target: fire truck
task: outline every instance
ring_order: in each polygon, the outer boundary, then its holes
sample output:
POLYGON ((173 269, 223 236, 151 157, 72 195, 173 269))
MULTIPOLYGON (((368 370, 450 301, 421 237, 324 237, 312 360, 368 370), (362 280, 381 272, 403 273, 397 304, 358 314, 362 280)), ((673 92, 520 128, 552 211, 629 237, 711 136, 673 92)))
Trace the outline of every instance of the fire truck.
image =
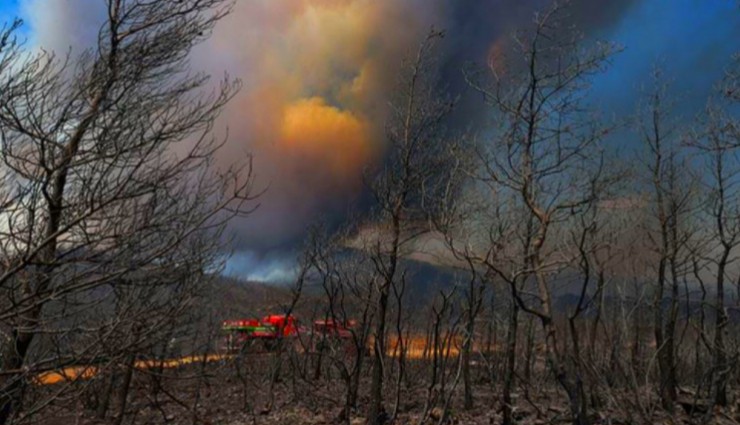
POLYGON ((274 350, 278 345, 278 340, 287 341, 291 344, 314 351, 323 350, 328 348, 350 350, 352 346, 352 328, 357 325, 353 320, 345 323, 331 319, 314 321, 311 330, 301 326, 293 315, 268 315, 261 319, 248 319, 226 320, 222 322, 222 331, 224 335, 224 350, 231 353, 246 351, 257 352, 274 350))
POLYGON ((313 324, 313 345, 315 351, 327 350, 340 351, 349 354, 356 354, 356 347, 353 337, 353 330, 356 326, 356 322, 353 319, 346 322, 342 322, 334 319, 327 319, 323 320, 316 320, 313 324))
POLYGON ((241 350, 251 349, 259 351, 262 350, 271 350, 277 345, 277 341, 282 338, 293 338, 299 335, 299 330, 294 316, 280 315, 268 315, 261 319, 248 319, 226 320, 222 322, 222 331, 225 335, 224 342, 225 350, 229 352, 237 352, 241 350))

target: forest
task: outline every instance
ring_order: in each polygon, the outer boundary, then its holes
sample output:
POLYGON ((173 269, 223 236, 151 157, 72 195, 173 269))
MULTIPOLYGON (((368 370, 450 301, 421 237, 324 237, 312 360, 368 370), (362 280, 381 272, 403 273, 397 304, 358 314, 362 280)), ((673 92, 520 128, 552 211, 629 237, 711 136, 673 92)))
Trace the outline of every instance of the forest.
POLYGON ((465 123, 460 101, 439 72, 440 50, 449 33, 432 27, 398 63, 394 89, 385 100, 382 159, 361 169, 363 201, 338 220, 318 220, 307 227, 290 282, 279 285, 224 276, 233 222, 257 215, 271 187, 255 183, 258 155, 247 154, 229 168, 215 162, 228 139, 216 130, 218 117, 243 86, 242 80, 191 71, 190 55, 232 10, 232 0, 105 0, 107 14, 93 46, 78 56, 26 50, 18 19, 0 29, 0 424, 506 424, 737 424, 740 417, 740 40, 728 40, 736 51, 696 116, 679 115, 681 95, 667 74, 672 64, 657 62, 633 112, 626 117, 604 116, 589 94, 624 46, 591 40, 570 22, 570 1, 549 3, 509 35, 507 48, 494 51, 487 64, 458 63, 456 68, 483 119, 465 123))

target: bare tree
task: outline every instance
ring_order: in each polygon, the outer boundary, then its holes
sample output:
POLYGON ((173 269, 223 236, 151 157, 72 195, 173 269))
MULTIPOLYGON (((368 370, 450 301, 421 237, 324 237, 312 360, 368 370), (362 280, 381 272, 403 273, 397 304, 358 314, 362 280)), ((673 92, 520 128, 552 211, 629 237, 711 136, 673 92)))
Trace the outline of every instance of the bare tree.
POLYGON ((107 17, 98 34, 97 45, 73 59, 62 60, 49 53, 27 54, 7 31, 0 39, 0 125, 3 190, 9 197, 0 214, 0 319, 4 338, 0 387, 0 423, 27 419, 50 402, 44 399, 19 411, 25 384, 42 371, 119 353, 153 338, 158 315, 181 312, 190 297, 172 297, 185 303, 172 305, 165 298, 177 293, 179 284, 198 285, 196 277, 215 270, 224 226, 229 217, 248 212, 242 205, 252 197, 249 165, 218 171, 212 167, 214 153, 223 143, 210 134, 215 118, 240 85, 225 78, 213 92, 204 91, 210 78, 188 72, 188 54, 194 46, 206 38, 217 21, 230 11, 230 0, 186 0, 174 3, 133 0, 107 0, 107 17), (49 348, 68 336, 75 338, 61 353, 49 348), (95 306, 105 311, 105 320, 97 321, 86 310, 95 306), (131 331, 132 341, 121 343, 120 334, 131 331), (138 318, 148 315, 147 321, 137 323, 138 318), (150 314, 156 303, 158 314, 150 314), (126 309, 138 305, 137 312, 126 309))
POLYGON ((316 372, 313 378, 318 379, 322 360, 326 359, 338 372, 345 385, 344 405, 337 420, 349 424, 352 419, 352 411, 356 408, 360 383, 366 354, 366 346, 372 322, 372 298, 374 285, 367 285, 368 280, 372 281, 374 277, 374 268, 369 258, 362 252, 350 250, 345 246, 347 235, 345 231, 341 230, 330 236, 318 230, 310 236, 307 250, 312 254, 308 255, 311 263, 310 279, 318 281, 324 293, 326 304, 321 306, 320 317, 326 327, 312 331, 308 348, 309 356, 316 357, 316 372))
POLYGON ((671 106, 666 98, 666 87, 662 80, 662 72, 657 68, 653 75, 655 86, 647 101, 647 105, 640 120, 640 131, 647 150, 647 165, 651 189, 650 216, 655 220, 655 226, 648 222, 645 236, 648 249, 655 254, 642 261, 652 262, 656 280, 653 305, 654 319, 654 332, 660 378, 659 391, 663 408, 672 413, 677 396, 676 343, 679 305, 680 280, 687 271, 686 252, 689 235, 686 230, 686 224, 691 213, 692 176, 689 165, 682 154, 677 126, 670 121, 672 116, 671 106), (663 304, 668 290, 668 308, 663 304))
POLYGON ((433 71, 433 53, 435 44, 442 36, 442 32, 432 31, 420 46, 414 58, 405 64, 401 73, 397 97, 391 104, 390 118, 386 133, 389 153, 385 164, 368 184, 376 203, 377 216, 373 220, 375 228, 372 235, 361 242, 363 250, 369 253, 379 277, 374 315, 375 321, 372 378, 367 416, 368 424, 380 424, 384 415, 383 404, 383 388, 386 324, 390 290, 402 274, 401 259, 409 253, 411 244, 419 234, 425 232, 423 204, 427 187, 439 173, 440 165, 447 159, 437 154, 445 146, 441 137, 441 128, 454 103, 438 96, 433 71))
POLYGON ((464 409, 471 410, 474 406, 474 398, 472 385, 471 368, 471 357, 475 340, 476 329, 475 324, 482 307, 485 286, 481 284, 474 264, 472 259, 468 258, 470 275, 466 291, 465 320, 465 331, 461 353, 462 370, 464 394, 464 409))
POLYGON ((487 86, 472 75, 469 80, 484 96, 498 116, 492 142, 480 151, 481 164, 478 178, 497 199, 491 201, 495 206, 495 217, 515 217, 504 227, 499 220, 486 234, 492 236, 482 256, 485 264, 497 277, 509 283, 514 299, 520 309, 539 318, 544 335, 547 363, 569 398, 573 423, 584 424, 589 421, 584 400, 581 376, 563 349, 563 330, 556 325, 550 279, 573 263, 572 249, 562 249, 557 242, 563 240, 564 231, 591 208, 605 192, 609 182, 598 144, 608 131, 585 110, 584 99, 589 77, 602 71, 616 48, 608 44, 598 44, 591 48, 584 47, 580 35, 565 24, 565 8, 556 4, 544 13, 536 15, 533 32, 513 37, 515 56, 524 58, 521 69, 513 63, 512 69, 501 70, 498 66, 492 67, 493 84, 487 86))
POLYGON ((737 120, 733 115, 729 106, 734 99, 730 96, 724 96, 709 103, 705 120, 705 129, 693 137, 689 145, 695 149, 704 163, 701 172, 701 187, 708 194, 702 214, 710 225, 704 231, 703 257, 714 277, 715 288, 713 340, 711 346, 713 360, 710 374, 712 383, 711 398, 713 403, 725 407, 728 402, 727 387, 729 378, 735 362, 727 344, 727 338, 729 320, 725 298, 727 293, 726 283, 732 281, 731 267, 737 260, 736 248, 740 245, 740 211, 738 207, 740 175, 740 135, 737 120))

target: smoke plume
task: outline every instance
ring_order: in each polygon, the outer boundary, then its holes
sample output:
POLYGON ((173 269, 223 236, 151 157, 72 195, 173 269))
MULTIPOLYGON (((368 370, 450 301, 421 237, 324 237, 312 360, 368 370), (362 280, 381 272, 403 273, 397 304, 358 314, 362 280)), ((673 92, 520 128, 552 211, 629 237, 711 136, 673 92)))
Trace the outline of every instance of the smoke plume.
POLYGON ((237 2, 234 13, 222 21, 209 42, 196 52, 194 62, 212 73, 227 71, 244 79, 244 89, 223 116, 222 122, 229 126, 231 143, 221 153, 224 162, 253 152, 260 186, 270 185, 261 202, 261 211, 238 224, 239 240, 237 249, 263 251, 282 251, 300 239, 307 225, 321 218, 331 220, 345 211, 348 202, 362 190, 362 170, 382 158, 382 138, 386 98, 394 83, 394 72, 406 52, 438 18, 435 2, 382 0, 368 1, 346 0, 271 0, 237 2))
MULTIPOLYGON (((218 26, 212 38, 196 55, 195 61, 214 74, 225 70, 245 80, 245 89, 229 108, 222 121, 230 127, 231 144, 222 153, 226 160, 240 157, 247 151, 255 153, 259 180, 269 186, 259 213, 239 224, 238 229, 243 236, 237 248, 267 252, 293 246, 302 235, 306 225, 319 219, 331 221, 345 213, 348 204, 360 193, 362 172, 365 167, 383 160, 383 131, 387 101, 395 85, 397 71, 403 59, 412 52, 432 26, 446 29, 448 36, 442 47, 440 74, 445 85, 457 95, 465 90, 461 65, 468 61, 484 63, 503 35, 531 20, 534 11, 548 3, 543 0, 520 1, 440 0, 313 0, 238 1, 234 13, 218 26)), ((464 103, 456 120, 461 123, 473 117, 473 108, 464 103)), ((574 10, 594 9, 586 0, 574 3, 574 10)), ((603 7, 603 16, 617 14, 616 6, 603 7)), ((607 2, 625 9, 631 1, 607 2)))
MULTIPOLYGON (((225 72, 244 81, 244 88, 221 116, 219 128, 228 128, 229 142, 219 154, 218 162, 225 166, 254 155, 259 187, 268 187, 257 213, 234 224, 237 257, 243 264, 232 264, 230 268, 248 276, 255 263, 284 265, 309 224, 318 220, 337 221, 345 214, 348 204, 362 194, 362 170, 383 160, 384 148, 383 135, 386 109, 402 59, 412 52, 432 26, 448 32, 440 53, 440 75, 444 86, 463 99, 452 124, 467 128, 482 118, 482 107, 466 89, 461 69, 465 63, 486 64, 490 56, 507 48, 505 35, 528 24, 537 10, 549 6, 550 0, 237 0, 232 14, 219 23, 210 39, 194 51, 192 68, 218 76, 225 72)), ((93 45, 102 17, 102 1, 78 0, 51 1, 25 0, 21 9, 30 24, 33 44, 60 51, 93 45)), ((610 31, 621 23, 623 16, 640 4, 667 2, 660 0, 573 0, 570 19, 591 37, 609 38, 610 31)))

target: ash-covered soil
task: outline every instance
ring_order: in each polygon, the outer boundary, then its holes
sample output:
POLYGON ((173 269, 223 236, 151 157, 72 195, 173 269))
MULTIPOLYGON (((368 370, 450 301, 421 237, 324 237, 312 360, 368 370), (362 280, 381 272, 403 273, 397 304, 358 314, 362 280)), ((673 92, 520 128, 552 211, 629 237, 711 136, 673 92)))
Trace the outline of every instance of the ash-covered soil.
MULTIPOLYGON (((280 365, 277 382, 271 383, 276 371, 273 355, 251 355, 241 360, 233 359, 202 365, 191 365, 175 370, 165 370, 161 376, 151 371, 135 372, 127 401, 123 420, 119 423, 120 394, 114 389, 105 417, 101 419, 95 401, 105 380, 101 377, 67 386, 52 385, 36 390, 61 392, 59 398, 43 417, 32 418, 31 423, 43 425, 174 424, 235 425, 276 425, 365 424, 364 409, 368 402, 369 377, 362 378, 357 408, 352 409, 348 417, 343 414, 347 387, 335 368, 324 367, 317 378, 314 363, 284 360, 280 365), (64 401, 81 392, 86 395, 72 404, 64 401)), ((485 369, 474 367, 474 408, 463 410, 463 384, 451 372, 443 390, 440 385, 430 388, 425 377, 427 369, 420 362, 409 362, 406 380, 402 381, 397 396, 395 379, 387 381, 384 392, 387 424, 502 424, 501 388, 485 369), (430 395, 438 401, 429 406, 430 395)), ((689 417, 683 404, 677 404, 674 415, 668 415, 650 400, 650 391, 631 393, 625 390, 594 390, 591 399, 592 424, 683 424, 702 423, 707 416, 700 414, 689 417)), ((527 386, 521 380, 516 392, 513 416, 517 424, 554 424, 570 422, 566 397, 551 379, 541 378, 527 386)), ((709 424, 737 424, 740 420, 739 406, 733 405, 725 409, 716 410, 709 424)), ((687 393, 680 400, 694 402, 687 393)))

